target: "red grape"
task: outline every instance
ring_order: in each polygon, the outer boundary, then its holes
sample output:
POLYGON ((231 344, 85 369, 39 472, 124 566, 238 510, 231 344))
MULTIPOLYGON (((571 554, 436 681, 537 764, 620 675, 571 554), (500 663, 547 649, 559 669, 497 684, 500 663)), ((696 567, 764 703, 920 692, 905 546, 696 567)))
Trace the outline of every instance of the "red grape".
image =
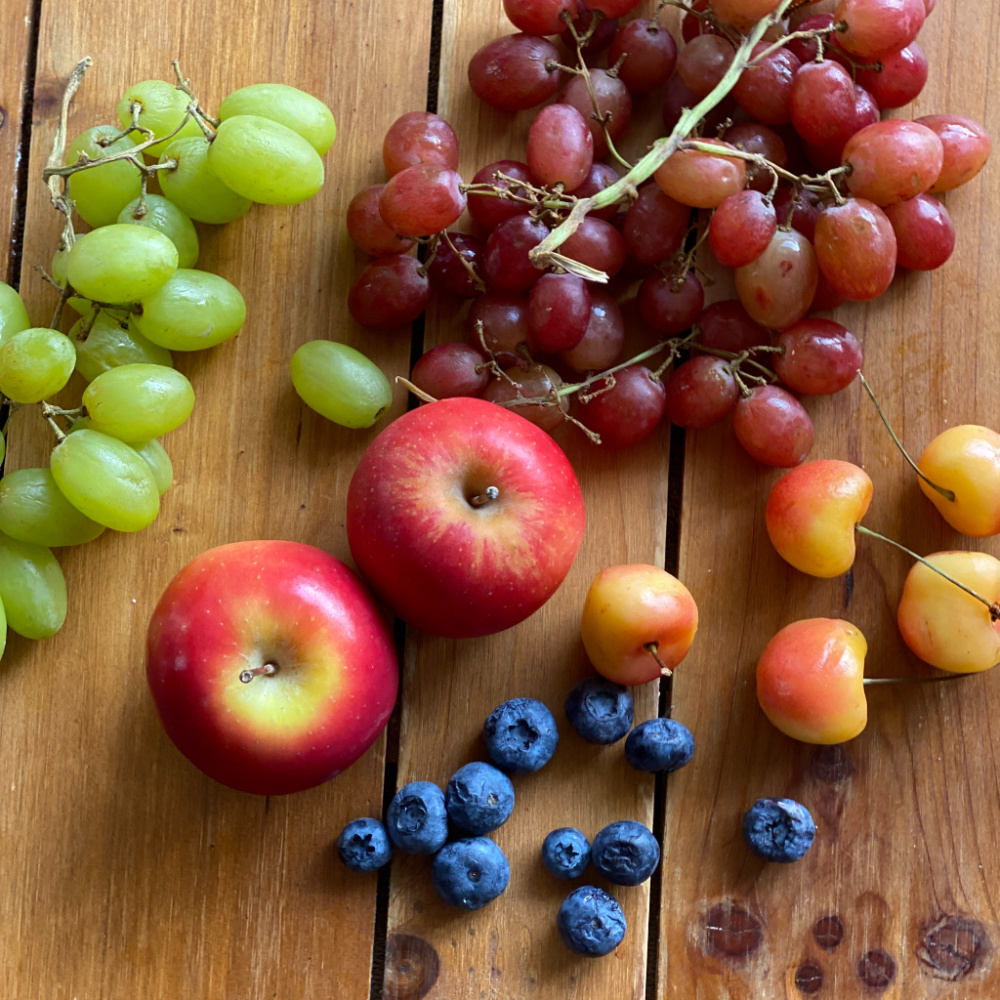
MULTIPOLYGON (((723 137, 728 143, 745 152, 762 156, 778 167, 788 168, 788 155, 784 140, 778 133, 768 126, 756 123, 746 122, 734 125, 727 129, 723 137)), ((748 162, 746 166, 747 172, 747 186, 763 193, 769 192, 772 188, 774 177, 768 168, 748 162)))
POLYGON ((599 434, 603 445, 615 449, 633 445, 650 434, 662 420, 665 408, 665 393, 663 383, 644 365, 634 364, 605 379, 598 380, 589 390, 590 398, 581 402, 576 415, 585 426, 599 434))
POLYGON ((624 239, 617 229, 610 223, 598 218, 586 216, 575 232, 566 239, 559 249, 564 256, 613 277, 621 270, 625 262, 626 252, 624 239))
MULTIPOLYGON (((677 201, 698 208, 714 208, 726 197, 743 189, 746 178, 746 166, 743 159, 696 150, 682 150, 675 151, 655 172, 654 178, 664 192, 677 201)), ((725 149, 734 148, 721 140, 704 140, 709 144, 725 149)))
POLYGON ((427 267, 428 275, 433 286, 445 293, 460 298, 474 298, 482 292, 483 288, 477 285, 469 271, 469 266, 478 274, 480 261, 483 250, 482 242, 469 234, 457 232, 447 233, 455 249, 442 239, 437 245, 432 259, 427 267))
POLYGON ((414 240, 403 238, 386 224, 379 211, 379 200, 384 188, 383 184, 370 186, 357 193, 349 203, 346 215, 346 224, 349 237, 363 251, 373 256, 384 256, 406 252, 413 246, 414 240))
POLYGON ((820 267, 833 289, 847 298, 858 301, 868 301, 882 294, 889 287, 895 272, 897 253, 896 241, 891 224, 883 211, 869 200, 853 198, 843 203, 826 208, 817 222, 815 240, 816 257, 820 267))
POLYGON ((551 104, 542 109, 534 119, 529 129, 527 141, 527 162, 530 170, 543 184, 551 186, 561 184, 565 192, 572 192, 581 184, 592 166, 594 155, 594 140, 587 122, 576 108, 567 104, 551 104))
POLYGON ((770 332, 754 321, 739 300, 721 300, 706 306, 698 320, 700 331, 697 343, 713 349, 726 351, 737 354, 756 346, 768 345, 771 341, 770 332))
POLYGON ((687 271, 681 279, 654 273, 642 281, 637 294, 637 306, 643 322, 660 337, 670 337, 689 329, 701 313, 704 302, 704 290, 701 282, 692 271, 687 271))
POLYGON ((641 264, 656 264, 668 258, 680 248, 691 222, 691 209, 665 194, 656 183, 648 183, 639 189, 637 199, 626 211, 622 233, 627 253, 641 264))
MULTIPOLYGON (((518 215, 527 214, 531 205, 508 197, 470 193, 467 200, 469 214, 478 225, 491 230, 501 222, 518 215)), ((513 160, 499 160, 482 168, 473 176, 473 184, 492 184, 502 192, 508 192, 519 197, 528 197, 528 191, 517 182, 535 183, 527 164, 513 160), (509 179, 501 179, 499 175, 509 179)))
MULTIPOLYGON (((618 18, 608 18, 600 13, 597 24, 582 50, 585 57, 595 56, 606 49, 611 43, 617 31, 618 25, 618 18)), ((578 37, 582 38, 589 33, 595 14, 582 3, 579 6, 580 14, 571 22, 578 37)), ((567 28, 561 33, 561 40, 575 56, 576 50, 576 44, 572 32, 567 28)))
POLYGON ((665 416, 670 422, 678 426, 691 429, 703 429, 723 419, 734 407, 739 396, 739 388, 726 360, 722 358, 706 355, 698 355, 676 367, 665 384, 666 406, 665 416))
POLYGON ((793 391, 805 395, 824 395, 839 392, 852 382, 862 366, 862 351, 856 337, 840 323, 816 317, 809 317, 778 334, 777 345, 785 351, 774 356, 774 369, 783 383, 793 391))
POLYGON ((755 23, 773 12, 779 4, 779 0, 712 0, 711 5, 717 15, 722 21, 732 25, 743 32, 748 31, 755 23))
POLYGON ((856 82, 870 92, 880 108, 884 110, 899 108, 913 101, 922 91, 928 76, 928 61, 920 45, 915 41, 900 51, 884 57, 880 60, 883 69, 858 69, 856 82))
POLYGON ((460 342, 450 342, 438 345, 425 352, 417 361, 411 372, 411 381, 419 388, 437 399, 465 396, 480 397, 490 381, 490 373, 486 365, 486 358, 481 351, 471 345, 460 342))
POLYGON ((883 207, 920 194, 932 187, 940 174, 943 162, 943 146, 935 132, 920 123, 898 120, 889 120, 864 127, 849 139, 842 154, 842 161, 852 167, 845 180, 852 193, 883 207))
POLYGON ((616 64, 624 56, 618 71, 619 77, 632 94, 648 94, 664 85, 674 71, 678 53, 676 42, 671 34, 654 19, 639 18, 626 23, 616 34, 609 53, 610 64, 616 64))
POLYGON ((709 226, 709 245, 718 262, 727 267, 736 268, 752 263, 767 249, 777 229, 777 219, 773 204, 758 191, 746 190, 728 196, 718 206, 712 216, 709 226))
POLYGON ((565 12, 572 17, 577 15, 577 0, 502 0, 506 15, 516 28, 528 34, 539 35, 550 35, 559 34, 566 26, 561 15, 565 12))
MULTIPOLYGON (((597 105, 597 113, 606 121, 607 135, 616 143, 630 124, 632 104, 631 97, 623 82, 603 69, 590 69, 590 78, 597 105)), ((593 136, 593 156, 597 160, 607 154, 608 146, 603 123, 595 117, 594 102, 591 97, 586 81, 582 75, 576 75, 569 81, 559 101, 574 107, 583 117, 593 136)))
POLYGON ((580 374, 604 371, 619 361, 624 344, 624 320, 618 303, 607 290, 599 286, 589 287, 592 304, 587 329, 581 341, 572 349, 560 352, 559 357, 572 371, 580 374))
POLYGON ((841 0, 833 14, 836 22, 844 22, 848 28, 838 34, 838 42, 848 52, 864 60, 878 60, 901 50, 914 40, 926 16, 925 0, 841 0))
POLYGON ((549 401, 510 407, 516 413, 547 431, 552 431, 563 422, 565 413, 569 407, 568 396, 555 396, 563 384, 561 377, 550 366, 534 364, 526 371, 516 367, 506 371, 508 378, 494 378, 483 393, 483 398, 496 403, 508 402, 520 397, 527 399, 545 399, 549 401))
POLYGON ((856 87, 849 74, 839 64, 829 61, 805 63, 796 73, 791 92, 791 121, 799 135, 809 144, 820 147, 842 146, 853 132, 857 114, 857 96, 856 87))
POLYGON ((724 36, 715 34, 704 34, 696 37, 683 48, 677 58, 676 71, 690 91, 700 99, 710 93, 720 82, 733 60, 735 53, 733 46, 724 36))
POLYGON ((822 271, 819 271, 816 291, 809 309, 810 312, 820 312, 831 311, 846 302, 846 298, 834 289, 829 283, 822 271))
POLYGON ((979 173, 991 153, 991 140, 983 126, 971 119, 955 115, 932 115, 919 118, 915 121, 929 128, 937 134, 943 145, 943 165, 936 183, 929 189, 929 193, 936 194, 951 190, 967 182, 979 173))
POLYGON ((558 62, 559 52, 546 38, 522 33, 504 36, 486 44, 476 52, 469 64, 468 77, 473 92, 485 103, 504 111, 524 110, 542 103, 555 94, 561 84, 562 72, 556 68, 550 69, 549 64, 558 62))
POLYGON ((458 220, 466 207, 466 194, 461 190, 462 180, 456 171, 436 163, 422 162, 404 169, 392 176, 386 184, 379 201, 379 211, 387 225, 401 235, 411 237, 429 236, 443 230, 458 220))
POLYGON ((362 271, 350 289, 348 297, 349 310, 354 319, 363 326, 371 328, 389 328, 411 324, 424 310, 429 300, 429 283, 416 257, 406 255, 394 255, 373 260, 362 271))
MULTIPOLYGON (((795 76, 801 64, 798 58, 791 52, 784 48, 773 52, 742 73, 732 92, 737 104, 755 120, 764 124, 777 125, 786 124, 791 121, 791 94, 795 76)), ((753 49, 753 56, 757 57, 770 46, 768 42, 761 42, 753 49)))
MULTIPOLYGON (((679 73, 675 72, 668 81, 663 93, 662 115, 665 128, 668 132, 672 132, 684 110, 694 108, 702 100, 684 82, 679 73)), ((717 129, 728 117, 735 107, 735 102, 731 95, 727 95, 717 106, 706 115, 702 129, 703 133, 710 133, 717 129)))
POLYGON ((796 230, 784 231, 779 229, 762 255, 753 262, 735 271, 736 287, 740 300, 752 318, 762 325, 774 329, 783 329, 803 318, 814 296, 818 272, 816 255, 810 242, 796 230))
MULTIPOLYGON (((613 167, 601 162, 595 162, 591 167, 587 175, 574 192, 575 196, 579 198, 585 198, 593 196, 618 181, 620 177, 613 167)), ((602 219, 609 222, 618 213, 619 207, 616 203, 601 209, 595 209, 588 213, 590 217, 602 219)))
POLYGON ((434 163, 456 170, 459 162, 458 140, 451 126, 442 118, 435 114, 424 111, 415 111, 404 114, 396 120, 386 133, 383 143, 383 160, 387 177, 391 177, 407 167, 423 162, 434 163))
POLYGON ((517 215, 494 228, 487 239, 482 258, 483 275, 490 290, 501 292, 526 292, 538 279, 543 272, 535 267, 527 254, 548 235, 549 228, 539 220, 526 215, 517 215))
POLYGON ((811 419, 801 403, 785 389, 773 384, 755 387, 748 396, 742 396, 736 403, 733 415, 733 427, 738 441, 751 457, 766 465, 782 468, 789 468, 801 464, 813 446, 814 431, 811 419))
POLYGON ((570 274, 545 274, 536 283, 529 294, 528 323, 538 349, 547 353, 556 353, 576 347, 582 339, 589 324, 592 302, 587 283, 578 277, 570 274))
POLYGON ((899 266, 914 270, 931 270, 941 266, 950 257, 955 245, 955 231, 951 218, 944 205, 931 195, 922 194, 912 199, 889 206, 886 211, 897 240, 897 262, 899 266))
POLYGON ((797 189, 787 183, 779 186, 774 199, 775 212, 779 226, 789 225, 812 242, 814 236, 816 223, 824 207, 824 202, 817 192, 806 189, 797 189))
POLYGON ((468 318, 468 342, 476 348, 483 347, 494 356, 498 364, 505 369, 517 364, 527 368, 530 363, 526 354, 530 355, 533 345, 527 318, 528 300, 526 296, 487 292, 473 302, 468 318), (478 331, 478 324, 482 324, 482 338, 478 331))
MULTIPOLYGON (((693 13, 687 13, 682 19, 682 38, 686 44, 701 34, 716 33, 715 25, 710 21, 693 13)), ((693 11, 703 13, 709 9, 709 0, 695 0, 688 6, 693 11)))
POLYGON ((619 18, 629 13, 638 6, 641 0, 588 0, 587 7, 592 11, 597 11, 603 13, 606 17, 613 18, 619 18))

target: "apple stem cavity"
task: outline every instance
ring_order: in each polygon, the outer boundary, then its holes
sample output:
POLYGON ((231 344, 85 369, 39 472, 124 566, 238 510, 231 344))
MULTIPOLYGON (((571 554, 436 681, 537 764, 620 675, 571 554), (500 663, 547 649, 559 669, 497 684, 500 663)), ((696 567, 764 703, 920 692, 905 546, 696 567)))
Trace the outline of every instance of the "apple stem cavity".
POLYGON ((266 676, 270 676, 276 673, 278 669, 278 665, 272 662, 268 662, 261 665, 243 670, 239 676, 240 681, 245 684, 250 683, 254 677, 262 675, 266 676))
POLYGON ((483 507, 499 498, 499 489, 494 486, 488 486, 482 493, 475 495, 468 499, 468 503, 474 508, 478 509, 483 507))
POLYGON ((880 418, 898 449, 904 458, 922 480, 947 500, 954 502, 956 498, 954 492, 933 482, 919 467, 905 449, 892 427, 881 407, 872 389, 862 373, 858 371, 858 378, 873 403, 880 418))
POLYGON ((1000 620, 1000 604, 990 602, 986 598, 921 556, 892 539, 858 524, 854 528, 860 533, 887 543, 895 547, 921 563, 971 596, 980 602, 989 610, 991 622, 995 623, 1000 620))
POLYGON ((665 664, 658 654, 658 643, 654 641, 644 644, 644 648, 648 651, 653 658, 660 667, 661 675, 668 678, 672 676, 673 671, 665 664))

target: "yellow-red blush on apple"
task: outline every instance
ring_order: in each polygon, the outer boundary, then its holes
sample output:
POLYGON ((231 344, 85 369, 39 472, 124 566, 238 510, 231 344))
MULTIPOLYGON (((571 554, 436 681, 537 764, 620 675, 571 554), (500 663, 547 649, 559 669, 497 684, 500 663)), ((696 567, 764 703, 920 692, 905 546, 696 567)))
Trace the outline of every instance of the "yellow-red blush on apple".
POLYGON ((642 564, 628 564, 609 567, 596 574, 587 593, 581 618, 581 636, 589 659, 598 672, 611 681, 628 686, 642 684, 660 677, 664 670, 671 671, 688 653, 698 627, 698 609, 693 597, 678 579, 659 567, 642 564))
POLYGON ((771 490, 765 510, 765 521, 768 534, 778 554, 797 569, 812 576, 830 578, 846 573, 853 564, 855 556, 855 527, 866 514, 872 498, 873 487, 870 477, 857 465, 839 460, 816 460, 799 466, 781 478, 771 490))
POLYGON ((864 661, 867 650, 866 638, 857 627, 845 620, 817 618, 794 622, 779 631, 767 644, 758 663, 756 677, 758 702, 768 719, 781 731, 794 739, 813 744, 837 744, 853 738, 863 731, 867 722, 867 705, 863 683, 864 661))

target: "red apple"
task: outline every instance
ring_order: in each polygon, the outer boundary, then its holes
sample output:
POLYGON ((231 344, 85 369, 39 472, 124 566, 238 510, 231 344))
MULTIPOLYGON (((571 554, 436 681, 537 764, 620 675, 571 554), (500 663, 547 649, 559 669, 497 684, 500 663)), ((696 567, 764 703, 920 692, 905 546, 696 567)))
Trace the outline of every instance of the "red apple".
POLYGON ((374 742, 391 715, 398 687, 398 669, 391 634, 364 588, 350 569, 321 549, 290 541, 247 541, 209 549, 184 567, 167 587, 152 616, 147 638, 147 680, 166 732, 184 755, 209 776, 237 790, 260 794, 286 794, 321 784, 351 764, 374 742))
POLYGON ((480 399, 457 397, 424 405, 401 416, 378 435, 361 459, 348 490, 346 527, 351 551, 360 573, 401 619, 430 633, 453 638, 489 635, 513 626, 535 611, 553 594, 567 574, 582 540, 585 518, 581 489, 567 457, 548 434, 511 410, 480 399))

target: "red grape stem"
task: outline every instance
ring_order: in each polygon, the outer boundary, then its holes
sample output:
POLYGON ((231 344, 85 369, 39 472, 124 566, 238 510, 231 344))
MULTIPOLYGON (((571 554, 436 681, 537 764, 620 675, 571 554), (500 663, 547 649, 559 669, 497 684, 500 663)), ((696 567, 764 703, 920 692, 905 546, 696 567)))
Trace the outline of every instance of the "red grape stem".
POLYGON ((439 400, 430 394, 421 389, 408 379, 402 376, 395 376, 395 381, 403 386, 411 393, 424 402, 433 403, 439 400))
POLYGON ((782 48, 793 40, 806 39, 815 39, 817 43, 817 56, 816 61, 821 62, 823 58, 824 37, 828 35, 846 30, 847 26, 844 21, 833 23, 827 27, 797 31, 792 32, 784 36, 765 49, 750 61, 749 67, 755 67, 770 55, 782 48))
POLYGON ((1000 605, 991 602, 974 590, 929 561, 896 541, 869 529, 860 524, 855 524, 855 531, 889 544, 902 551, 983 604, 989 610, 992 623, 1000 620, 1000 605))
POLYGON ((740 43, 740 37, 731 26, 722 21, 711 8, 704 11, 696 10, 681 0, 664 0, 659 7, 668 6, 675 7, 696 18, 712 25, 716 32, 723 35, 735 46, 740 43))
MULTIPOLYGON (((456 257, 461 263, 467 272, 471 281, 476 289, 480 292, 487 291, 485 283, 469 260, 457 248, 446 230, 441 232, 440 236, 452 251, 456 257)), ((425 266, 428 266, 433 258, 433 253, 427 261, 425 266)), ((436 253, 436 245, 433 252, 436 253)))
POLYGON ((874 405, 881 420, 901 454, 917 474, 920 479, 946 499, 953 502, 956 498, 954 491, 941 486, 932 481, 919 467, 906 450, 881 407, 870 385, 863 374, 859 370, 858 377, 866 392, 874 405))
MULTIPOLYGON (((681 141, 692 132, 695 127, 732 89, 747 66, 753 49, 772 25, 779 23, 794 0, 782 0, 774 12, 757 22, 738 47, 732 62, 715 88, 692 109, 685 109, 669 136, 656 140, 649 152, 644 156, 620 179, 592 196, 577 201, 566 218, 528 253, 536 267, 544 268, 552 262, 552 255, 579 226, 590 211, 618 203, 630 188, 636 188, 651 176, 678 148, 681 141)), ((601 271, 600 281, 607 282, 607 275, 601 271)))
POLYGON ((459 185, 463 193, 489 196, 524 204, 536 209, 551 211, 570 209, 575 199, 571 196, 559 194, 554 196, 553 190, 536 186, 525 180, 509 176, 498 170, 493 176, 497 183, 480 182, 459 185), (518 194, 508 186, 499 184, 500 180, 528 192, 528 195, 518 194))

